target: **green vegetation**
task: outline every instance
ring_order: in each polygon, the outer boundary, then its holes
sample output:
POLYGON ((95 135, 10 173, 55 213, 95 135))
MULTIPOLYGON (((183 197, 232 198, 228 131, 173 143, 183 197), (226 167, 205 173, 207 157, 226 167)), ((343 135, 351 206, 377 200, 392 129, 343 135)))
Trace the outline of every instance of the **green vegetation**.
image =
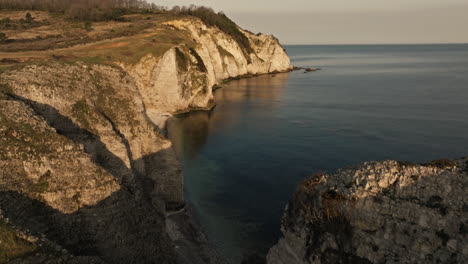
MULTIPOLYGON (((123 15, 131 13, 149 13, 155 10, 162 10, 163 8, 153 3, 149 3, 144 0, 26 0, 0 0, 0 9, 19 10, 31 10, 46 11, 60 14, 64 14, 71 19, 89 21, 119 20, 123 15)), ((31 17, 25 21, 31 21, 35 18, 31 17)))
MULTIPOLYGON (((44 37, 31 39, 11 40, 5 42, 5 44, 0 46, 0 51, 9 52, 30 51, 35 50, 37 51, 64 48, 77 45, 124 36, 131 36, 140 33, 145 29, 154 27, 154 24, 146 21, 142 22, 137 20, 132 27, 127 26, 127 27, 118 26, 112 30, 93 36, 83 35, 83 32, 77 32, 73 33, 69 32, 65 32, 64 35, 48 35, 44 37)), ((80 23, 78 27, 80 29, 91 31, 90 29, 94 30, 93 24, 90 20, 88 25, 80 23)))
POLYGON ((176 54, 176 58, 178 69, 181 71, 186 72, 188 69, 189 64, 188 59, 182 51, 178 48, 175 49, 176 54))
POLYGON ((0 219, 0 263, 6 263, 11 260, 20 257, 27 255, 37 250, 36 246, 22 239, 18 236, 16 231, 7 223, 4 220, 0 219))
POLYGON ((76 118, 80 125, 90 132, 97 134, 97 131, 93 128, 93 124, 95 124, 100 121, 99 120, 93 116, 94 112, 84 99, 77 101, 72 107, 72 115, 76 118))
POLYGON ((13 20, 7 17, 7 18, 0 19, 0 29, 8 30, 29 29, 31 28, 40 26, 45 25, 49 22, 45 21, 38 21, 34 20, 37 19, 31 15, 28 11, 24 17, 18 20, 13 20))
POLYGON ((6 43, 8 40, 8 38, 6 34, 2 32, 0 32, 0 43, 6 43))
POLYGON ((91 31, 93 30, 92 26, 92 22, 88 21, 87 20, 84 24, 84 29, 87 31, 91 31))
POLYGON ((54 145, 53 147, 49 142, 55 142, 58 144, 66 144, 65 139, 51 131, 48 130, 40 131, 31 124, 18 120, 16 116, 7 116, 3 113, 4 109, 0 107, 0 132, 0 160, 12 158, 20 160, 30 160, 41 156, 45 154, 50 154, 55 153, 54 145))
POLYGON ((172 9, 173 13, 180 14, 190 15, 201 19, 206 25, 217 27, 224 32, 232 37, 240 46, 247 55, 254 52, 248 39, 240 30, 236 24, 223 13, 221 12, 216 13, 213 9, 207 7, 199 6, 195 6, 193 5, 189 7, 179 7, 177 6, 172 9))
POLYGON ((2 18, 4 19, 0 19, 0 27, 5 27, 7 28, 11 26, 10 22, 11 23, 12 22, 10 18, 2 18))
POLYGON ((199 54, 198 54, 194 48, 190 48, 190 53, 196 58, 197 62, 197 66, 199 70, 199 71, 203 72, 207 72, 207 70, 206 66, 203 61, 199 54))
MULTIPOLYGON (((90 106, 84 103, 78 103, 82 105, 76 107, 81 108, 83 116, 89 120, 91 125, 93 125, 102 120, 96 117, 97 114, 107 120, 101 125, 107 125, 109 121, 115 125, 118 128, 122 126, 130 126, 133 133, 133 128, 137 128, 141 125, 139 120, 135 116, 131 110, 135 107, 133 100, 130 97, 122 96, 119 92, 105 76, 98 72, 94 72, 91 77, 96 89, 94 102, 99 102, 99 105, 91 111, 90 106), (122 109, 126 109, 127 110, 122 112, 122 109)), ((126 73, 120 70, 120 78, 125 78, 126 73)), ((120 81, 125 81, 121 79, 120 81)))
POLYGON ((28 12, 25 16, 25 23, 31 23, 33 22, 35 18, 33 17, 32 17, 31 13, 28 12))
POLYGON ((41 176, 38 182, 32 186, 31 191, 31 192, 36 193, 43 193, 47 191, 49 187, 49 180, 51 177, 51 172, 49 169, 45 174, 41 176))
POLYGON ((11 87, 8 83, 0 83, 0 94, 9 94, 13 93, 13 89, 11 87))
MULTIPOLYGON (((177 51, 178 65, 181 70, 187 70, 192 57, 196 59, 196 67, 203 72, 207 71, 206 66, 195 49, 196 44, 186 31, 175 29, 163 23, 165 22, 190 16, 198 17, 210 26, 214 26, 229 34, 238 42, 247 60, 250 60, 249 50, 251 50, 248 39, 234 23, 222 13, 216 13, 211 9, 203 7, 193 7, 181 8, 177 11, 169 11, 156 6, 144 4, 144 1, 118 0, 30 0, 26 1, 10 0, 0 0, 0 7, 21 12, 3 12, 0 21, 0 39, 0 52, 18 52, 43 51, 72 48, 67 50, 53 51, 42 56, 34 56, 34 61, 44 60, 51 57, 62 62, 71 62, 82 61, 95 64, 109 64, 117 62, 132 64, 137 63, 143 57, 149 54, 159 57, 172 48, 183 45, 183 51, 177 51), (111 16, 106 17, 98 12, 111 12, 111 16), (13 30, 17 30, 14 38, 8 38, 13 30), (125 40, 112 40, 120 37, 133 37, 125 40), (78 46, 89 43, 96 43, 96 45, 78 46), (33 26, 38 29, 30 30, 33 26)), ((8 58, 0 59, 0 71, 3 67, 21 63, 27 59, 17 59, 12 55, 13 61, 8 58)), ((220 53, 228 57, 233 55, 219 46, 220 53)), ((18 58, 24 58, 23 54, 18 54, 18 58)))

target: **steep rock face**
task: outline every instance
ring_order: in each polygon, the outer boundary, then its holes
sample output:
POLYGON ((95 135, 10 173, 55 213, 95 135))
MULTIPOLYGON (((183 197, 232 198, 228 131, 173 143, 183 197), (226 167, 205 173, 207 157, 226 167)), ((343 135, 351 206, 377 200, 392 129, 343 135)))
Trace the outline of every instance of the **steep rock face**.
POLYGON ((49 125, 59 133, 82 145, 85 152, 91 155, 94 161, 113 174, 118 181, 134 181, 137 175, 142 175, 155 181, 154 188, 157 188, 168 204, 183 203, 182 178, 178 164, 172 152, 171 143, 157 132, 152 123, 148 121, 142 99, 131 77, 121 70, 115 67, 96 65, 51 63, 47 65, 31 65, 2 75, 2 81, 11 88, 12 98, 28 105, 39 115, 46 119, 49 125))
POLYGON ((150 55, 145 56, 136 65, 129 65, 124 63, 120 64, 134 79, 144 100, 148 115, 158 127, 164 127, 164 123, 170 113, 199 109, 208 109, 214 106, 212 87, 220 84, 226 79, 246 75, 253 75, 286 71, 290 69, 290 59, 276 38, 265 35, 254 35, 246 31, 242 31, 249 40, 254 52, 250 54, 246 53, 233 38, 217 28, 207 26, 198 19, 192 18, 167 22, 167 25, 172 26, 175 30, 184 31, 194 43, 180 45, 169 50, 160 59, 150 55))
POLYGON ((0 132, 4 135, 0 140, 0 168, 0 187, 2 191, 14 191, 37 199, 46 201, 49 206, 64 213, 72 213, 76 211, 82 206, 92 206, 101 201, 120 189, 120 186, 112 175, 94 163, 89 155, 82 151, 82 147, 66 137, 60 135, 41 118, 35 115, 32 109, 23 103, 16 101, 1 100, 0 109, 0 132), (78 176, 74 170, 68 170, 64 168, 81 168, 82 172, 78 176))
POLYGON ((468 238, 467 234, 468 218, 468 196, 468 159, 453 161, 440 161, 424 165, 409 164, 394 161, 376 162, 368 162, 356 168, 343 170, 331 175, 317 175, 305 181, 301 184, 288 205, 282 221, 282 231, 284 236, 270 251, 267 258, 269 264, 322 263, 466 263, 468 259, 468 238))
POLYGON ((34 236, 40 247, 38 256, 60 255, 64 252, 76 256, 95 256, 108 263, 146 263, 150 262, 173 263, 175 258, 171 242, 165 231, 165 208, 183 206, 183 188, 179 165, 172 151, 170 142, 162 137, 147 119, 141 99, 130 77, 117 68, 97 65, 50 63, 46 65, 32 65, 1 74, 2 96, 0 122, 1 144, 0 159, 0 219, 7 219, 15 227, 34 236), (43 246, 50 249, 43 253, 43 246))
MULTIPOLYGON (((176 210, 184 206, 183 180, 180 165, 173 151, 171 142, 160 134, 160 128, 164 128, 165 119, 173 113, 196 109, 207 109, 214 106, 212 88, 227 78, 248 74, 258 74, 289 70, 289 59, 277 40, 269 36, 257 36, 244 32, 249 39, 254 52, 249 54, 242 50, 234 39, 218 29, 208 27, 195 18, 169 22, 167 26, 187 37, 180 43, 167 43, 172 46, 159 57, 150 52, 135 63, 130 59, 105 65, 73 61, 63 62, 59 59, 22 65, 0 72, 0 198, 0 220, 11 226, 10 233, 26 234, 37 248, 26 257, 16 260, 15 263, 33 263, 40 260, 46 263, 174 263, 179 259, 166 230, 166 210, 176 210)), ((199 254, 198 259, 207 259, 203 253, 193 251, 189 254, 199 254)))

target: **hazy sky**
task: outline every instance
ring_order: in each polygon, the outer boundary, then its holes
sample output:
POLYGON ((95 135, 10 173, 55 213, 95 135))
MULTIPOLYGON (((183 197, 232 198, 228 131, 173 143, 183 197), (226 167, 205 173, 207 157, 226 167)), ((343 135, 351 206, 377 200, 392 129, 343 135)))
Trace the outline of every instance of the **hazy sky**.
POLYGON ((373 43, 377 44, 394 43, 468 43, 468 0, 280 0, 150 0, 158 4, 167 6, 196 4, 209 6, 218 11, 222 10, 241 26, 255 32, 274 34, 285 44, 350 44, 373 43))

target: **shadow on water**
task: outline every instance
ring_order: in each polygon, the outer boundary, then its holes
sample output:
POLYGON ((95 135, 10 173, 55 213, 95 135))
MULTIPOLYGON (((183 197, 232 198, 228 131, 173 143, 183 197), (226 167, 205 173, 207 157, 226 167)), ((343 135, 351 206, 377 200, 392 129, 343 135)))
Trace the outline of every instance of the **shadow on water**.
POLYGON ((210 135, 213 131, 222 130, 241 122, 242 116, 245 111, 250 111, 249 102, 256 104, 260 101, 264 101, 265 110, 271 109, 275 108, 275 103, 279 103, 283 90, 287 85, 289 73, 272 75, 265 75, 253 78, 239 80, 230 82, 221 89, 216 90, 214 96, 218 106, 212 110, 208 111, 197 111, 181 114, 170 120, 168 126, 169 136, 174 145, 177 155, 184 160, 194 160, 206 144, 210 135))
POLYGON ((466 78, 468 46, 443 46, 348 46, 340 48, 308 46, 286 47, 296 66, 321 67, 322 71, 306 74, 300 72, 233 81, 215 93, 217 108, 209 113, 195 113, 179 117, 169 132, 172 139, 177 142, 178 152, 183 162, 187 197, 197 210, 208 234, 226 255, 238 260, 251 250, 264 253, 277 241, 284 207, 300 181, 308 175, 322 171, 329 172, 371 160, 408 160, 417 162, 442 158, 456 158, 466 154, 468 135, 466 78))
POLYGON ((181 157, 191 159, 195 159, 199 152, 207 142, 210 128, 210 120, 214 110, 209 111, 197 111, 179 115, 175 118, 172 118, 168 123, 168 129, 173 146, 178 156, 181 157))
MULTIPOLYGON (((259 253, 259 243, 251 233, 258 232, 260 227, 248 215, 254 215, 256 197, 255 193, 239 193, 240 185, 247 183, 236 178, 237 175, 245 178, 250 170, 248 166, 254 164, 254 161, 237 168, 229 168, 227 172, 221 163, 228 162, 234 156, 241 155, 250 151, 250 147, 239 141, 243 134, 249 133, 252 128, 244 125, 246 115, 252 115, 256 116, 266 113, 273 113, 282 103, 283 90, 287 85, 290 74, 279 74, 275 75, 265 75, 253 78, 233 81, 216 91, 214 95, 218 106, 211 111, 198 111, 179 115, 168 122, 169 137, 172 141, 177 154, 184 164, 184 174, 186 190, 186 196, 193 205, 207 234, 220 249, 222 253, 235 263, 240 263, 242 259, 251 252, 259 253), (246 198, 251 201, 250 205, 243 210, 239 210, 238 205, 233 204, 234 200, 245 202, 246 198), (233 142, 216 142, 224 139, 217 136, 232 133, 233 142), (213 159, 210 153, 207 157, 206 148, 219 150, 219 154, 214 154, 217 158, 213 159), (239 154, 235 151, 236 146, 241 147, 239 154), (245 197, 235 197, 241 194, 245 197)), ((267 247, 263 244, 260 251, 265 252, 267 247)), ((274 233, 271 238, 275 238, 278 234, 274 233)))

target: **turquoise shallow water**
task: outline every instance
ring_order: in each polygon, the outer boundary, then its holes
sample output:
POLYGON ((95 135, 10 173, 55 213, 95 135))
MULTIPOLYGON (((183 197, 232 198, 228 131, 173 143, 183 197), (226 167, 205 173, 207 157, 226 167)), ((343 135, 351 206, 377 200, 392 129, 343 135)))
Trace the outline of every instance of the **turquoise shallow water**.
POLYGON ((301 72, 264 76, 232 82, 214 93, 218 105, 212 112, 196 112, 180 116, 169 125, 169 133, 183 162, 187 197, 197 210, 204 229, 221 251, 235 263, 251 251, 266 253, 268 248, 275 243, 280 235, 279 229, 282 212, 297 183, 307 176, 320 171, 330 171, 365 161, 390 159, 414 161, 425 161, 442 158, 456 158, 468 155, 468 45, 355 45, 351 46, 285 46, 295 66, 322 67, 322 71, 305 74, 301 72))

